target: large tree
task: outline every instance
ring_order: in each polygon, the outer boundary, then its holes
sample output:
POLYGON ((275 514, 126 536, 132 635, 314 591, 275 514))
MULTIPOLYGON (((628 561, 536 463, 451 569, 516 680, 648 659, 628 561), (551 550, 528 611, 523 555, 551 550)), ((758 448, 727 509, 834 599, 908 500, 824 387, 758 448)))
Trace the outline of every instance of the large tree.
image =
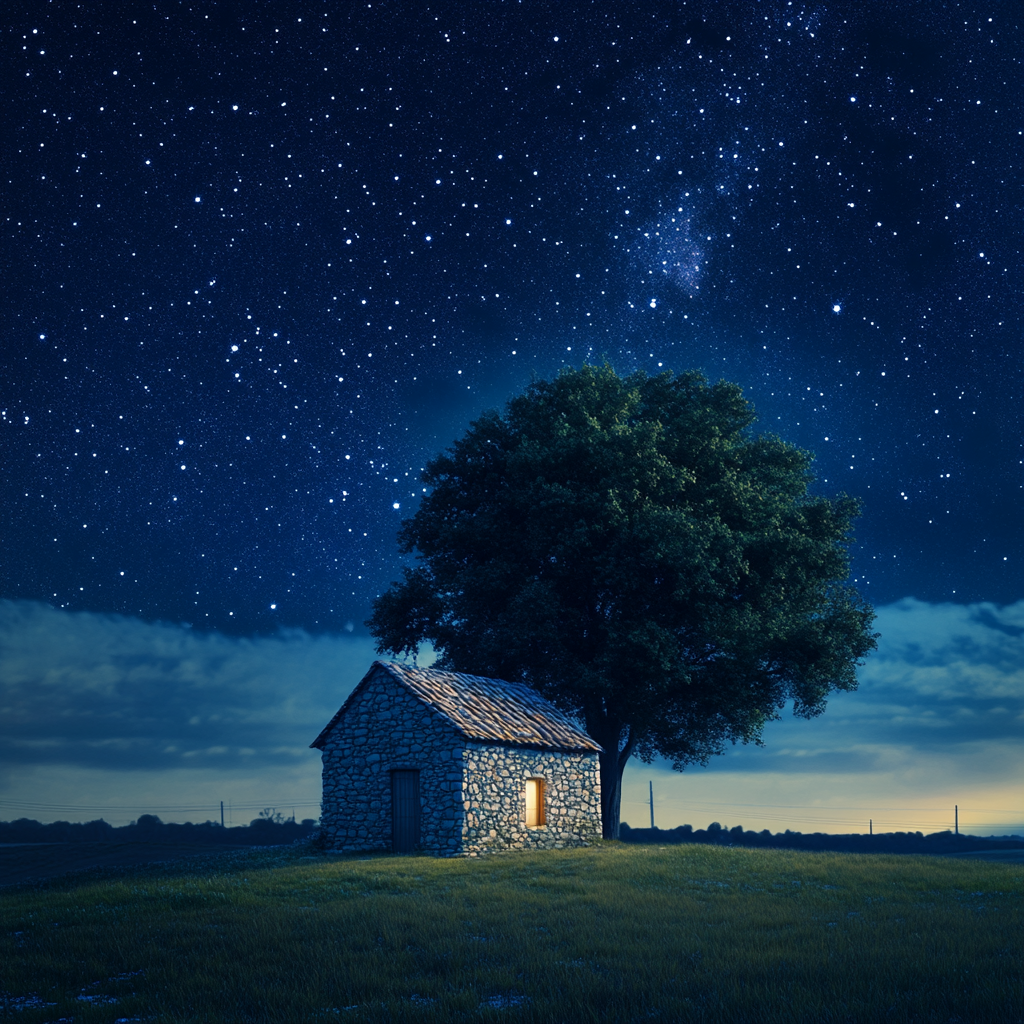
POLYGON ((400 532, 401 547, 418 561, 376 601, 369 625, 381 652, 414 654, 423 641, 432 644, 444 668, 528 682, 580 721, 605 750, 600 760, 604 836, 618 837, 622 773, 630 756, 669 758, 677 770, 721 752, 727 742, 759 742, 763 727, 791 700, 796 714, 808 718, 823 712, 829 692, 856 688, 855 666, 875 646, 872 609, 846 581, 851 523, 859 510, 856 500, 810 495, 812 455, 771 434, 753 432, 754 413, 738 386, 724 381, 711 385, 699 373, 618 376, 609 366, 584 366, 532 384, 500 413, 486 412, 450 450, 429 463, 422 478, 430 490, 400 532))

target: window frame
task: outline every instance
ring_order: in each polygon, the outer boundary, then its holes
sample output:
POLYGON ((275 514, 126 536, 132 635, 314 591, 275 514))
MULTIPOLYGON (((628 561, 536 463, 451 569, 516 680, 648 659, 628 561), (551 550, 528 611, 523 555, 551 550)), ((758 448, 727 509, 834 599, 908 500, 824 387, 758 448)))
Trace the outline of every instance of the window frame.
POLYGON ((524 821, 528 829, 545 827, 547 823, 546 806, 546 781, 543 777, 531 776, 525 779, 524 786, 524 821), (534 809, 535 821, 531 824, 530 817, 529 794, 531 782, 533 785, 536 798, 536 805, 534 809))

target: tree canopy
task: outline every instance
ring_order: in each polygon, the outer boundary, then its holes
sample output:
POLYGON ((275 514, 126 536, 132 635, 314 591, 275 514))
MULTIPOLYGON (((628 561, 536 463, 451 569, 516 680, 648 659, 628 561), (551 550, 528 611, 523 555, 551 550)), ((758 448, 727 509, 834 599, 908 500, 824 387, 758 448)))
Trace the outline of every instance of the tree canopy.
POLYGON ((440 667, 527 682, 581 721, 606 752, 601 756, 603 835, 618 834, 622 771, 630 756, 665 756, 678 768, 706 761, 730 742, 759 742, 764 725, 792 701, 796 715, 810 717, 823 712, 829 692, 856 688, 856 664, 875 646, 872 609, 847 581, 850 531, 859 503, 844 494, 833 499, 810 494, 812 455, 770 434, 753 432, 754 412, 735 383, 710 383, 699 373, 618 376, 610 366, 584 366, 532 384, 501 412, 488 411, 422 473, 429 492, 399 533, 402 551, 416 554, 416 564, 376 600, 369 625, 381 652, 413 654, 428 641, 439 655, 440 667))

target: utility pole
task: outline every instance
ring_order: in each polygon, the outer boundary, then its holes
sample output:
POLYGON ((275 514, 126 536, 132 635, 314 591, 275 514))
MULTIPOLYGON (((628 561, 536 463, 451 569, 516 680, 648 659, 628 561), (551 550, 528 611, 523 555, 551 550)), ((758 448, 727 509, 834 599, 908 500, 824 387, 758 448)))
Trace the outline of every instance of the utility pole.
POLYGON ((869 835, 873 835, 873 820, 869 818, 869 835))
POLYGON ((649 779, 649 789, 650 811, 650 824, 651 830, 655 828, 654 808, 653 797, 653 781, 649 779))
POLYGON ((959 836, 958 821, 958 805, 955 805, 955 826, 954 831, 955 835, 959 836))
POLYGON ((224 805, 223 801, 220 801, 220 819, 221 827, 224 828, 224 805))

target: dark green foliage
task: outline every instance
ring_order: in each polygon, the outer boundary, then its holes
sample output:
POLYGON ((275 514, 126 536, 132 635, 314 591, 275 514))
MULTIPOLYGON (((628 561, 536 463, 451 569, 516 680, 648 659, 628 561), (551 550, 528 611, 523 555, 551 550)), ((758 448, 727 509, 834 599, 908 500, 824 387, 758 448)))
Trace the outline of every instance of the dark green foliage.
POLYGON ((369 624, 381 651, 413 653, 424 640, 432 644, 446 668, 525 681, 580 719, 602 747, 602 797, 605 836, 617 835, 621 773, 629 756, 666 755, 676 767, 705 762, 728 742, 755 741, 789 699, 802 717, 819 714, 830 691, 855 689, 855 666, 874 646, 871 609, 845 581, 848 575, 847 541, 857 501, 809 496, 811 455, 771 435, 752 433, 753 411, 736 384, 710 384, 698 373, 618 376, 608 365, 565 371, 553 381, 538 381, 509 403, 504 415, 489 411, 450 450, 429 463, 423 478, 431 490, 400 534, 402 549, 417 554, 419 563, 377 600, 369 624))

